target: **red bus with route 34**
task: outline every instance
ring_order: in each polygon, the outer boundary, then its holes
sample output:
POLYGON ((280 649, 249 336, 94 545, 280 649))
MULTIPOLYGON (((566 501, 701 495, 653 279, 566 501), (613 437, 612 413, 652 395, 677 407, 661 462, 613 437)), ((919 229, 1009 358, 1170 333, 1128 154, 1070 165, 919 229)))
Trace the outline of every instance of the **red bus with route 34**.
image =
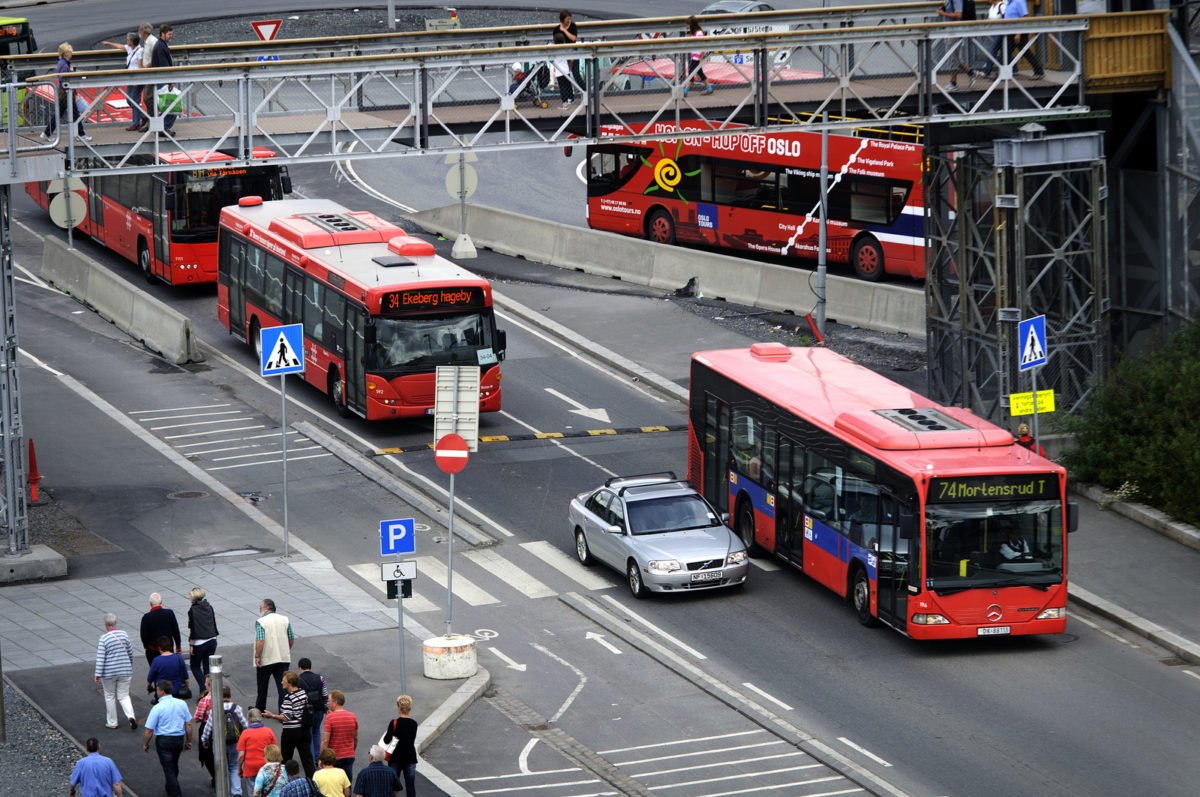
MULTIPOLYGON (((601 143, 588 146, 587 177, 587 221, 591 228, 644 237, 666 245, 679 242, 815 260, 818 250, 821 135, 813 132, 750 133, 731 128, 727 134, 666 139, 639 143, 601 143)), ((922 148, 917 144, 874 138, 830 135, 827 160, 830 186, 828 192, 827 257, 830 263, 851 264, 861 279, 879 280, 887 273, 924 280, 925 266, 924 212, 922 193, 922 148)), ((601 135, 711 131, 706 122, 686 121, 679 124, 658 122, 642 127, 604 126, 601 135)))
MULTIPOLYGON (((194 167, 183 171, 127 172, 84 179, 85 216, 77 229, 130 261, 138 264, 149 281, 157 278, 171 285, 216 282, 217 272, 217 229, 222 207, 236 203, 243 196, 254 195, 277 200, 293 190, 285 165, 234 166, 229 163, 235 159, 225 152, 160 152, 156 160, 152 155, 130 155, 125 164, 132 166, 191 163, 194 167)), ((45 210, 54 197, 47 193, 49 181, 26 183, 26 192, 45 210)), ((269 149, 255 148, 254 158, 269 158, 275 154, 269 149)), ((80 158, 80 169, 90 166, 89 159, 80 158)))
POLYGON ((436 254, 432 244, 371 213, 353 211, 323 199, 268 201, 249 196, 221 212, 218 264, 218 317, 229 332, 259 350, 260 328, 299 323, 304 329, 305 380, 328 394, 339 415, 355 414, 370 420, 427 416, 434 411, 436 366, 480 366, 480 412, 501 410, 500 363, 505 357, 506 333, 496 328, 490 283, 436 254))
POLYGON ((1016 444, 1011 433, 963 409, 941 406, 825 348, 789 348, 779 343, 757 343, 748 348, 694 353, 690 387, 688 479, 709 501, 733 519, 732 525, 752 554, 766 554, 788 563, 849 601, 861 622, 870 626, 880 621, 915 639, 1062 633, 1065 629, 1067 605, 1067 534, 1078 520, 1075 505, 1067 501, 1065 469, 1016 444))

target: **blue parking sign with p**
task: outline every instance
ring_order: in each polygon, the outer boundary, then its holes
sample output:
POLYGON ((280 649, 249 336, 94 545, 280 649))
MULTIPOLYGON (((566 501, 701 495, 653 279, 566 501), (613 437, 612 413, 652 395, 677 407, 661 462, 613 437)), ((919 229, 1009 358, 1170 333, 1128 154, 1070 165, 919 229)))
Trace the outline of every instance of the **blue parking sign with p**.
POLYGON ((411 518, 380 521, 381 556, 412 554, 415 553, 415 519, 411 518))

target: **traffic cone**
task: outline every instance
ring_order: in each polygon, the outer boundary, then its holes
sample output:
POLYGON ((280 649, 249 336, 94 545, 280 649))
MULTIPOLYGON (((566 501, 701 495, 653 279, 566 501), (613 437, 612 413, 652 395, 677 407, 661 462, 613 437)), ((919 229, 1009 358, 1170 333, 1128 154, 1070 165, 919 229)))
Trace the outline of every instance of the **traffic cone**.
POLYGON ((39 499, 38 484, 42 479, 37 466, 34 442, 31 437, 28 444, 28 464, 29 462, 27 482, 30 488, 30 502, 36 504, 39 499))

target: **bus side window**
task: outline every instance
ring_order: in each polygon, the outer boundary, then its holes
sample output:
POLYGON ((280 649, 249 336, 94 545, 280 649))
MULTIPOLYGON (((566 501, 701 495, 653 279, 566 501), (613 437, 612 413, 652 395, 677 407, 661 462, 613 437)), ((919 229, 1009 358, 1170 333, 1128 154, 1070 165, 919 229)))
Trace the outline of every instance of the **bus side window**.
POLYGON ((303 315, 303 293, 305 281, 305 274, 289 267, 285 274, 285 310, 284 315, 285 323, 291 324, 296 323, 302 323, 303 315))
POLYGON ((315 279, 309 278, 304 287, 304 307, 303 316, 304 332, 307 337, 319 342, 323 341, 322 335, 323 329, 323 311, 322 307, 324 290, 324 285, 315 279))
POLYGON ((324 333, 326 347, 342 355, 345 349, 344 333, 345 299, 341 294, 330 289, 325 291, 324 333))
POLYGON ((268 254, 265 261, 263 290, 264 304, 267 311, 278 318, 283 318, 283 283, 285 268, 285 264, 283 260, 273 255, 268 254))

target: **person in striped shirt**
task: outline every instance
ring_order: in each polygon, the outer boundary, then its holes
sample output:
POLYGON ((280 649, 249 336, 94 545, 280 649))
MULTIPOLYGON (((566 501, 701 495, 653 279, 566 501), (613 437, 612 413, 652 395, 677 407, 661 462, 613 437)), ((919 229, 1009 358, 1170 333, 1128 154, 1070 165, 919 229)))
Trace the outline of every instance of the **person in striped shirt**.
MULTIPOLYGON (((311 754, 311 745, 310 724, 304 723, 308 701, 307 695, 300 687, 299 675, 295 671, 287 670, 282 679, 286 692, 280 713, 263 712, 263 716, 278 720, 282 723, 280 738, 283 760, 290 760, 294 753, 298 753, 306 778, 311 778, 314 770, 311 754)), ((311 724, 311 712, 308 717, 311 724)))
POLYGON ((113 729, 118 728, 117 707, 118 702, 132 730, 136 730, 138 725, 129 695, 132 673, 132 645, 126 632, 117 628, 117 616, 111 612, 104 615, 105 632, 99 638, 94 676, 96 684, 103 686, 106 709, 106 728, 113 729))

